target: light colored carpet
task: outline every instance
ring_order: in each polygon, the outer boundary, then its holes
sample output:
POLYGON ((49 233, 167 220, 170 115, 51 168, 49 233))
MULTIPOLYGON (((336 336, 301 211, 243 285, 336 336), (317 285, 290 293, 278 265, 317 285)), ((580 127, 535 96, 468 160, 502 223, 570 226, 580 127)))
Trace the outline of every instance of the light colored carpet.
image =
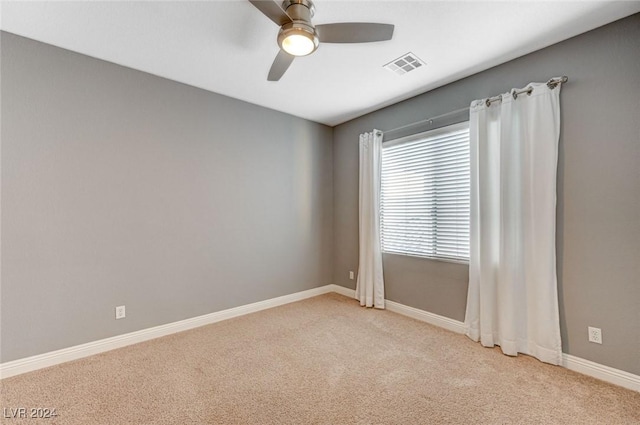
POLYGON ((2 407, 55 407, 59 416, 54 420, 3 420, 8 424, 337 424, 640 424, 640 393, 627 390, 557 367, 546 365, 526 356, 513 358, 502 355, 498 349, 486 349, 462 336, 390 312, 360 308, 356 301, 333 293, 317 297, 109 352, 1 381, 2 407))

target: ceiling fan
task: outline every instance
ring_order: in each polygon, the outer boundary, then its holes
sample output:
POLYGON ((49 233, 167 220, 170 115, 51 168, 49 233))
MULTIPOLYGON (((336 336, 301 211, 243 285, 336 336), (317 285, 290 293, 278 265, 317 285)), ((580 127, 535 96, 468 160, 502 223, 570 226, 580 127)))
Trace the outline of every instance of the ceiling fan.
POLYGON ((281 7, 274 0, 248 0, 260 11, 280 27, 277 39, 280 50, 275 59, 268 74, 268 81, 278 81, 290 66, 296 56, 305 56, 311 54, 317 49, 320 42, 327 43, 359 43, 391 40, 393 33, 394 25, 377 23, 338 23, 314 25, 311 21, 315 11, 314 3, 310 0, 284 0, 281 7))

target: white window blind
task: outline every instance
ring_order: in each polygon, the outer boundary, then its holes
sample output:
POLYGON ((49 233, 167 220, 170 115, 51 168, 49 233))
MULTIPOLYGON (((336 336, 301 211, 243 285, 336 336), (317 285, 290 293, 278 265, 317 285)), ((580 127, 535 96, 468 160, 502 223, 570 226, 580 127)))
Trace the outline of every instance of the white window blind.
POLYGON ((469 261, 470 185, 470 154, 468 121, 396 140, 383 144, 381 179, 381 229, 382 249, 386 252, 448 260, 469 261))

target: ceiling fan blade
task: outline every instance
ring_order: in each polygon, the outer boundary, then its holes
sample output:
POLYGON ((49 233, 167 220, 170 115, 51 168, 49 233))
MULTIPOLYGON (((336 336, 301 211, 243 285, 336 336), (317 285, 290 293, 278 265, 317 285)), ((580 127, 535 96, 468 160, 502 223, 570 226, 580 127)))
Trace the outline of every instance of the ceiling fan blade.
POLYGON ((284 50, 280 50, 273 63, 269 72, 267 80, 270 81, 278 81, 286 71, 289 67, 295 58, 295 56, 288 54, 284 50))
POLYGON ((271 0, 249 0, 249 2, 259 10, 266 16, 279 26, 292 22, 292 20, 287 14, 278 4, 271 0))
POLYGON ((390 40, 393 37, 394 25, 389 24, 371 23, 335 23, 331 24, 321 24, 315 26, 320 41, 327 43, 358 43, 382 41, 390 40))

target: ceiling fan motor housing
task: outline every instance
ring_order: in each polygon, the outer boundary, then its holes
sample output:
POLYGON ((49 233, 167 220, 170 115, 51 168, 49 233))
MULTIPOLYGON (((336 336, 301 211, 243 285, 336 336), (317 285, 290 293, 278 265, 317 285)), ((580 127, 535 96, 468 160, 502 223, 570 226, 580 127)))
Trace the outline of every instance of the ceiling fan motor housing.
POLYGON ((294 20, 300 20, 308 22, 310 24, 313 16, 315 12, 315 6, 311 0, 284 0, 282 4, 282 9, 294 20))
POLYGON ((315 11, 313 3, 309 0, 283 0, 282 7, 293 21, 282 25, 278 34, 278 45, 282 48, 286 38, 292 35, 301 35, 307 38, 313 42, 313 49, 308 54, 313 53, 317 48, 319 44, 319 39, 316 31, 311 21, 315 11))

